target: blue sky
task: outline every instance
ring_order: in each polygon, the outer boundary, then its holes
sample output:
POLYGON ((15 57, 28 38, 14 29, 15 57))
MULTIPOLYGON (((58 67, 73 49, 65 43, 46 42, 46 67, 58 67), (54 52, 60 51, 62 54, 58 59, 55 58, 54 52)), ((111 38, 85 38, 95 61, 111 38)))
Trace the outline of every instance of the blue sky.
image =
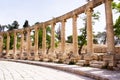
POLYGON ((77 1, 73 0, 0 0, 0 11, 1 11, 0 15, 1 13, 0 18, 0 24, 5 24, 12 23, 12 21, 17 20, 19 22, 21 23, 19 24, 23 24, 26 19, 29 20, 29 21, 31 25, 36 22, 41 22, 51 19, 53 17, 59 16, 66 13, 67 12, 68 12, 80 6, 85 3, 85 0, 75 0, 77 1))
MULTIPOLYGON (((74 9, 79 7, 86 3, 86 0, 0 0, 0 13, 1 11, 0 16, 0 24, 2 25, 6 24, 10 24, 15 20, 17 20, 19 23, 21 28, 25 21, 26 20, 28 20, 30 25, 32 25, 37 22, 43 22, 53 18, 54 17, 60 16, 72 10, 74 10, 74 9)), ((99 21, 98 20, 94 26, 94 31, 98 32, 99 31, 103 31, 105 27, 105 18, 104 5, 102 5, 94 9, 94 11, 100 11, 101 13, 101 17, 99 21)), ((72 34, 72 25, 71 20, 68 20, 66 24, 67 28, 66 26, 66 35, 72 34)), ((79 15, 78 20, 78 27, 79 25, 78 29, 83 26, 82 18, 81 20, 82 15, 79 15)), ((55 25, 57 26, 60 24, 55 25)), ((119 0, 114 0, 117 1, 119 0)))

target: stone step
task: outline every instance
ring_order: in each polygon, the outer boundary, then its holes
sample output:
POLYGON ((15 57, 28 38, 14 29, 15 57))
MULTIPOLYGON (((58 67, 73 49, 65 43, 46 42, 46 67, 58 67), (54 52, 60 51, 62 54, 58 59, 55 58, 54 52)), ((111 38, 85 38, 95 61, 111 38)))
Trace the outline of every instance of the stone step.
POLYGON ((120 60, 116 63, 120 64, 120 60))
POLYGON ((53 60, 53 62, 57 63, 59 60, 60 59, 57 59, 53 60))
POLYGON ((76 64, 76 65, 83 66, 88 65, 90 63, 88 61, 84 60, 79 60, 76 64))
POLYGON ((103 68, 103 66, 98 64, 90 64, 91 67, 98 68, 103 68))
POLYGON ((117 64, 117 67, 120 68, 120 64, 117 64))
POLYGON ((48 62, 50 60, 46 58, 42 60, 45 62, 48 62))
POLYGON ((107 65, 106 62, 102 61, 91 61, 90 64, 91 67, 99 68, 103 68, 107 65))
POLYGON ((69 64, 70 60, 71 59, 67 59, 62 63, 67 64, 69 64))
POLYGON ((120 69, 120 68, 116 67, 113 67, 114 70, 119 71, 120 69))

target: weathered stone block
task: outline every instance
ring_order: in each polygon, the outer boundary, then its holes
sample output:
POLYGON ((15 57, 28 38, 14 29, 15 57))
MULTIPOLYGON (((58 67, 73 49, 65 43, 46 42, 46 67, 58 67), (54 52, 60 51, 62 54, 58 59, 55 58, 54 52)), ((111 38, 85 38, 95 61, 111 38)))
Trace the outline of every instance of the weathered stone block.
POLYGON ((87 54, 85 55, 84 56, 84 60, 90 60, 88 61, 92 60, 91 54, 87 54))
POLYGON ((93 67, 98 68, 102 68, 106 66, 108 64, 104 61, 90 61, 90 66, 93 67))
POLYGON ((104 61, 107 61, 114 60, 114 56, 112 55, 104 55, 103 58, 104 61))
POLYGON ((117 67, 120 68, 120 64, 117 64, 117 67))
POLYGON ((76 64, 80 66, 82 66, 89 65, 89 61, 83 60, 79 60, 76 64))

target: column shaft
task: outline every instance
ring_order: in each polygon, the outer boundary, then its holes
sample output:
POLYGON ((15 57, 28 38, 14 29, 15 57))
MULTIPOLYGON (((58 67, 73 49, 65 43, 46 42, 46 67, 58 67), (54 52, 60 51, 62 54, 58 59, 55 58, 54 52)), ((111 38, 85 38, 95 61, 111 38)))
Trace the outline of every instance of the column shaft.
POLYGON ((115 52, 114 38, 113 24, 112 10, 111 5, 112 0, 105 0, 105 9, 106 19, 106 23, 107 37, 107 52, 111 54, 114 54, 115 52))
POLYGON ((30 35, 30 29, 28 29, 27 32, 27 55, 29 60, 31 58, 31 54, 30 47, 31 47, 30 42, 31 44, 30 35))
POLYGON ((105 57, 103 58, 106 62, 107 60, 108 66, 112 68, 112 67, 116 66, 115 54, 114 56, 115 52, 115 50, 114 37, 113 24, 112 10, 111 6, 112 0, 104 0, 105 2, 105 7, 106 21, 106 26, 107 40, 107 52, 108 54, 103 56, 105 57))
POLYGON ((8 32, 7 33, 7 39, 6 52, 6 56, 8 57, 9 56, 9 52, 10 42, 10 36, 8 32))
POLYGON ((22 30, 21 33, 21 47, 20 45, 21 49, 20 58, 23 59, 24 55, 23 56, 24 47, 23 49, 24 45, 24 34, 22 30))
POLYGON ((0 58, 2 56, 3 46, 3 35, 0 35, 0 58))
POLYGON ((36 25, 35 27, 35 40, 34 45, 35 43, 34 48, 34 52, 35 50, 34 54, 34 58, 35 60, 39 60, 38 49, 38 30, 36 25))
POLYGON ((16 32, 14 32, 14 47, 13 47, 14 59, 16 58, 17 50, 17 45, 16 47, 17 43, 17 39, 16 32))
POLYGON ((65 45, 66 47, 65 42, 65 24, 66 20, 62 20, 62 24, 61 33, 61 51, 63 55, 64 58, 66 56, 65 49, 66 49, 65 45))
POLYGON ((77 15, 74 15, 72 19, 73 19, 73 53, 76 58, 78 55, 78 41, 77 28, 77 15))
POLYGON ((92 28, 92 11, 94 11, 90 8, 89 7, 86 11, 87 19, 87 52, 88 54, 92 54, 93 52, 93 41, 92 28))
POLYGON ((51 53, 55 54, 54 53, 55 45, 55 24, 53 22, 51 25, 51 53))
POLYGON ((42 43, 42 52, 44 58, 46 55, 46 27, 44 23, 43 26, 43 30, 42 43))

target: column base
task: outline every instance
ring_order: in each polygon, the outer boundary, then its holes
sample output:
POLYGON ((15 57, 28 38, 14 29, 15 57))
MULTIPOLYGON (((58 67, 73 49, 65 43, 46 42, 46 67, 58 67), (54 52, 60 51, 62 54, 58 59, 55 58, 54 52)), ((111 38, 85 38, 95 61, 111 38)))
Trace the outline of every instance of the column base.
POLYGON ((103 60, 108 64, 108 67, 112 67, 116 66, 115 55, 113 54, 107 54, 103 56, 103 60))
POLYGON ((35 62, 36 61, 39 61, 40 59, 38 55, 34 57, 35 62))
POLYGON ((52 62, 57 59, 55 52, 50 52, 52 53, 48 54, 48 58, 50 62, 52 62))

